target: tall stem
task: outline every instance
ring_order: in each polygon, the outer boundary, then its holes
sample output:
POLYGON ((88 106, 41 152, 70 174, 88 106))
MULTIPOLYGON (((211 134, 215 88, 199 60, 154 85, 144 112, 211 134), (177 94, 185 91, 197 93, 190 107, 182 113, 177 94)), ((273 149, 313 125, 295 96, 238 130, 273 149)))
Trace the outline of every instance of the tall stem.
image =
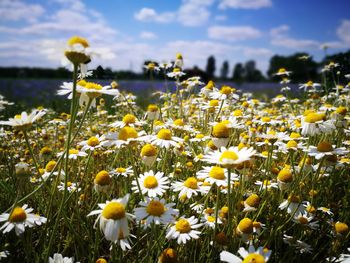
POLYGON ((65 164, 64 190, 63 194, 55 222, 52 233, 51 233, 48 245, 47 252, 45 256, 46 263, 51 252, 51 248, 53 243, 54 238, 56 235, 57 230, 60 219, 67 194, 68 173, 69 151, 71 143, 71 139, 74 122, 75 119, 74 112, 76 101, 76 95, 77 77, 78 65, 74 63, 73 78, 73 88, 71 105, 70 110, 70 120, 68 128, 68 131, 65 150, 66 157, 65 164))

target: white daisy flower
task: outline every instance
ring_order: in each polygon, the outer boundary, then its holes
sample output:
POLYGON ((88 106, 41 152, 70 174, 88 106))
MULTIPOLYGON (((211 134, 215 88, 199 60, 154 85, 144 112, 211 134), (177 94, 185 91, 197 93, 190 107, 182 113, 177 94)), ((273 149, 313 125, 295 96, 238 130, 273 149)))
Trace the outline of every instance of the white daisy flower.
POLYGON ((321 159, 326 156, 339 155, 343 155, 348 153, 348 152, 345 147, 337 148, 334 147, 336 146, 329 143, 330 142, 322 141, 316 146, 318 147, 313 146, 309 146, 309 148, 305 150, 308 154, 310 156, 314 156, 317 160, 321 159))
MULTIPOLYGON (((215 228, 215 216, 206 214, 204 214, 202 218, 202 223, 206 226, 213 229, 215 228)), ((217 220, 217 224, 222 224, 222 222, 220 218, 218 216, 217 220)))
POLYGON ((171 130, 167 129, 160 129, 156 136, 155 135, 145 136, 142 138, 139 139, 145 141, 149 141, 152 143, 150 144, 156 145, 162 148, 176 147, 178 143, 183 141, 183 139, 173 136, 171 130))
POLYGON ((148 197, 151 197, 162 196, 169 187, 168 185, 169 183, 169 178, 165 177, 163 172, 158 172, 155 174, 151 169, 150 171, 143 173, 145 174, 140 174, 139 177, 132 181, 132 186, 133 184, 132 190, 136 193, 140 192, 139 191, 137 180, 139 184, 143 195, 147 194, 148 197))
POLYGON ((166 225, 173 222, 178 215, 178 210, 173 208, 175 205, 175 203, 170 203, 166 204, 164 199, 160 199, 156 197, 152 199, 146 197, 145 201, 141 201, 139 204, 141 206, 134 209, 135 216, 138 221, 142 221, 145 227, 150 227, 151 223, 166 225))
MULTIPOLYGON (((77 183, 73 183, 68 181, 67 184, 67 191, 71 193, 74 192, 78 192, 82 189, 80 188, 79 188, 77 183)), ((59 191, 64 191, 65 187, 65 183, 64 182, 60 182, 60 185, 58 186, 57 187, 59 191)))
POLYGON ((289 76, 292 72, 293 71, 288 71, 284 68, 280 68, 277 73, 275 73, 272 75, 279 76, 289 76))
MULTIPOLYGON (((77 150, 78 149, 72 148, 70 150, 69 148, 69 153, 68 157, 69 159, 73 159, 75 160, 79 157, 86 157, 88 154, 86 152, 77 150)), ((63 152, 61 152, 56 155, 59 157, 65 153, 63 152)))
MULTIPOLYGON (((210 185, 215 184, 218 186, 222 186, 226 187, 228 184, 228 173, 226 169, 218 166, 215 166, 211 167, 203 167, 204 169, 197 172, 197 177, 200 179, 204 179, 204 181, 210 184, 210 185)), ((231 184, 232 182, 233 181, 238 181, 239 179, 237 174, 231 173, 231 184)))
POLYGON ((179 192, 179 197, 186 196, 188 199, 192 197, 192 195, 198 195, 198 193, 206 193, 210 190, 210 186, 203 186, 203 182, 199 182, 195 177, 189 177, 184 181, 176 181, 172 183, 172 187, 174 192, 179 192))
MULTIPOLYGON (((64 257, 60 254, 59 253, 55 253, 53 256, 53 258, 49 257, 49 263, 74 263, 74 259, 73 257, 69 258, 68 257, 64 257)), ((75 262, 78 263, 80 262, 75 262)))
POLYGON ((279 205, 279 209, 283 210, 286 209, 287 209, 287 213, 293 215, 297 214, 304 213, 306 208, 303 206, 301 202, 299 197, 294 195, 291 195, 279 205))
POLYGON ((25 232, 25 227, 27 227, 31 228, 35 226, 44 224, 48 220, 44 217, 40 216, 36 214, 32 214, 33 208, 28 208, 28 204, 27 206, 26 204, 21 207, 18 206, 14 208, 11 212, 12 213, 4 213, 0 215, 0 222, 6 222, 1 226, 0 230, 4 234, 9 232, 13 229, 15 229, 15 232, 17 236, 18 236, 25 232))
MULTIPOLYGON (((120 246, 123 251, 130 250, 132 242, 131 241, 131 237, 134 238, 136 238, 137 237, 131 234, 127 235, 127 236, 122 234, 122 232, 120 232, 119 237, 114 243, 120 246)), ((112 250, 113 246, 112 247, 111 245, 110 250, 112 250)))
POLYGON ((82 148, 81 150, 85 152, 87 150, 94 151, 92 150, 100 148, 103 146, 102 142, 105 141, 105 137, 97 134, 97 135, 91 137, 87 140, 83 141, 79 143, 78 144, 82 146, 82 148))
POLYGON ((110 127, 121 128, 125 127, 126 126, 134 127, 141 126, 146 123, 144 122, 140 122, 134 115, 130 114, 126 114, 121 121, 116 121, 109 125, 110 127))
POLYGON ((174 223, 174 224, 168 231, 166 235, 166 238, 170 240, 171 239, 177 239, 177 243, 180 245, 182 244, 186 244, 188 240, 194 239, 198 239, 201 232, 196 230, 194 230, 199 228, 204 224, 197 224, 198 220, 193 216, 189 218, 182 217, 174 223))
POLYGON ((226 251, 222 251, 220 254, 220 260, 224 262, 233 263, 239 263, 243 262, 246 263, 251 262, 255 262, 264 263, 268 261, 270 257, 272 251, 270 250, 265 250, 262 246, 257 249, 254 248, 254 246, 250 245, 248 249, 249 250, 247 250, 242 247, 239 248, 238 252, 241 257, 241 258, 231 253, 226 251))
POLYGON ((33 110, 28 116, 27 112, 23 112, 19 115, 17 115, 13 118, 9 118, 9 120, 7 121, 0 121, 0 125, 6 125, 11 126, 15 129, 20 130, 25 130, 31 127, 34 122, 39 119, 44 115, 46 114, 46 110, 33 110))
POLYGON ((105 238, 109 241, 115 241, 119 239, 120 233, 124 236, 128 236, 129 234, 128 219, 132 218, 131 214, 127 213, 125 207, 127 203, 129 198, 129 193, 122 198, 114 199, 103 204, 103 203, 98 204, 100 209, 91 211, 87 216, 98 215, 95 224, 96 225, 99 221, 100 229, 104 234, 105 238))
POLYGON ((133 176, 133 170, 131 166, 126 168, 122 167, 118 167, 113 170, 112 169, 109 173, 113 176, 119 177, 120 176, 126 177, 133 176))
POLYGON ((252 148, 247 148, 245 147, 240 149, 237 147, 232 147, 228 148, 224 147, 221 147, 220 150, 210 152, 203 156, 203 161, 210 163, 218 164, 224 166, 231 167, 235 165, 240 164, 251 159, 251 157, 257 152, 252 148))
POLYGON ((325 114, 323 113, 310 113, 306 116, 302 117, 301 122, 302 128, 302 130, 301 134, 304 135, 316 135, 322 133, 329 133, 333 130, 336 129, 332 120, 325 120, 325 114))

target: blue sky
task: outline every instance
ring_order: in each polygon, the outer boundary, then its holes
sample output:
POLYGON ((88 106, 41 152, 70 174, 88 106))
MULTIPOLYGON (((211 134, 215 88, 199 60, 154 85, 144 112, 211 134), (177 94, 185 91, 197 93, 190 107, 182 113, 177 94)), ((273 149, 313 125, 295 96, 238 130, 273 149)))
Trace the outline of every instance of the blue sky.
POLYGON ((115 69, 129 69, 140 71, 143 60, 152 59, 160 62, 173 60, 176 53, 182 53, 187 67, 197 65, 204 68, 208 56, 215 55, 217 62, 217 74, 223 61, 228 60, 231 68, 236 63, 254 59, 261 70, 266 71, 271 56, 275 54, 286 55, 301 51, 305 51, 313 55, 316 60, 321 60, 325 52, 320 48, 325 42, 329 45, 328 54, 350 49, 350 1, 346 0, 303 0, 284 1, 280 0, 181 0, 177 1, 155 0, 85 0, 0 0, 0 66, 30 66, 53 67, 60 66, 62 56, 66 41, 71 35, 79 35, 87 38, 100 56, 94 59, 92 67, 100 64, 105 67, 109 66, 115 69))

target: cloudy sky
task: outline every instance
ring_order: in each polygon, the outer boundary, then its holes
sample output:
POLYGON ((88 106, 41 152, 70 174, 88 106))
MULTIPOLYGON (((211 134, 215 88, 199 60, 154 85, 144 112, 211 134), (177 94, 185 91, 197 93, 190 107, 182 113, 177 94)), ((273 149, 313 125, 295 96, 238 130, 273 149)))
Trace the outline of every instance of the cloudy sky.
POLYGON ((298 51, 306 51, 313 55, 316 60, 322 59, 324 53, 320 46, 326 42, 330 47, 328 54, 350 49, 350 0, 295 0, 291 1, 275 0, 113 0, 0 0, 0 66, 22 66, 55 67, 59 66, 66 41, 70 36, 79 35, 88 39, 93 47, 102 55, 95 59, 93 66, 100 64, 104 67, 110 66, 114 69, 129 69, 140 71, 143 60, 169 61, 173 59, 176 53, 182 53, 187 67, 197 65, 204 68, 208 56, 215 55, 218 70, 223 60, 228 60, 231 68, 236 62, 244 62, 250 59, 256 60, 259 68, 265 71, 268 66, 269 58, 274 54, 288 55, 298 51))

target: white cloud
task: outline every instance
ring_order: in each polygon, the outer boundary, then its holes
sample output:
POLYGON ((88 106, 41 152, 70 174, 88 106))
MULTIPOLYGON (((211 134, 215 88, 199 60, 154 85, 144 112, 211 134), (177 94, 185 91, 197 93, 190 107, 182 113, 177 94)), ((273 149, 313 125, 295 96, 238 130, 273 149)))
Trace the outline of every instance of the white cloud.
POLYGON ((1 20, 14 21, 18 21, 23 20, 29 22, 35 22, 43 14, 45 10, 44 9, 41 5, 37 4, 30 4, 17 0, 1 0, 0 3, 0 22, 1 20))
POLYGON ((208 37, 212 39, 224 40, 231 41, 239 41, 249 39, 253 39, 257 38, 261 36, 261 32, 258 30, 252 27, 248 26, 213 26, 208 28, 208 37))
POLYGON ((258 9, 272 6, 272 1, 270 0, 221 0, 219 6, 220 9, 233 8, 239 9, 237 8, 246 9, 258 9))
POLYGON ((152 40, 157 38, 157 35, 152 32, 146 31, 142 31, 140 34, 140 38, 148 40, 152 40))
POLYGON ((261 57, 261 56, 265 57, 269 57, 273 55, 273 52, 271 50, 264 48, 244 48, 244 50, 243 51, 245 56, 249 57, 254 58, 258 56, 261 57))
POLYGON ((153 9, 149 8, 143 8, 133 15, 136 20, 138 20, 144 22, 151 22, 168 23, 173 21, 175 17, 174 13, 170 12, 158 13, 153 9))
POLYGON ((271 42, 272 45, 288 48, 299 50, 306 49, 315 49, 319 48, 320 44, 318 41, 306 39, 296 39, 287 37, 285 38, 281 38, 273 39, 271 42))
POLYGON ((199 26, 205 24, 208 20, 210 16, 210 12, 208 8, 213 2, 213 0, 184 0, 177 13, 177 18, 180 23, 186 26, 199 26))
POLYGON ((318 41, 309 39, 297 39, 290 37, 288 33, 289 33, 290 27, 287 25, 281 25, 281 26, 274 28, 273 27, 270 31, 271 38, 271 44, 275 46, 278 46, 291 49, 300 50, 310 50, 317 49, 320 47, 320 43, 318 41))
POLYGON ((288 25, 281 25, 281 26, 274 28, 273 27, 270 31, 270 35, 274 38, 282 37, 283 36, 287 36, 285 35, 289 32, 290 28, 288 25))
POLYGON ((227 20, 227 16, 223 15, 218 15, 213 18, 217 21, 226 21, 227 20))
POLYGON ((350 45, 350 20, 343 20, 341 24, 337 29, 336 31, 337 35, 345 44, 350 45))
POLYGON ((134 14, 135 19, 143 22, 147 22, 168 23, 176 21, 185 26, 199 26, 205 24, 209 19, 211 14, 209 8, 214 2, 214 0, 183 0, 180 6, 177 11, 171 12, 167 12, 159 13, 155 10, 151 8, 144 7, 134 14))

